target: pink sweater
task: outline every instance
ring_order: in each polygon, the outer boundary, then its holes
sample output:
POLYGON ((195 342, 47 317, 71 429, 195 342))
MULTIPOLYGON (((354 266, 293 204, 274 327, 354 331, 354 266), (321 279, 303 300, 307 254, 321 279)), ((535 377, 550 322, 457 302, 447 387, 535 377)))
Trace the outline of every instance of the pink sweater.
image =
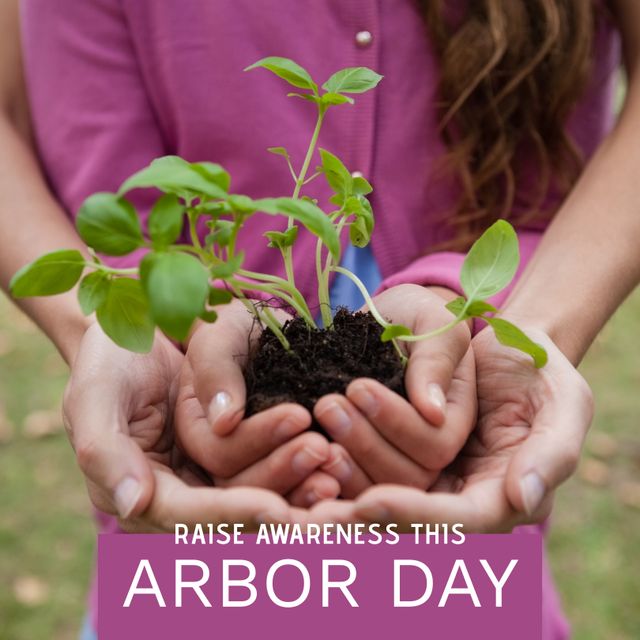
MULTIPOLYGON (((268 146, 285 145, 298 165, 313 127, 314 109, 301 101, 284 97, 288 87, 266 72, 241 73, 243 68, 268 54, 295 58, 321 83, 338 68, 366 65, 386 76, 377 90, 356 98, 356 105, 337 108, 329 114, 320 145, 340 155, 351 169, 361 171, 375 187, 372 202, 378 220, 372 248, 387 286, 402 282, 445 285, 455 290, 462 256, 454 253, 423 254, 448 234, 438 215, 450 209, 455 197, 455 182, 436 177, 434 169, 444 150, 437 132, 435 108, 438 66, 414 0, 325 0, 307 3, 296 0, 161 0, 22 0, 22 24, 27 81, 40 156, 54 192, 72 216, 83 200, 94 191, 115 190, 124 178, 158 156, 173 152, 193 161, 209 160, 221 162, 233 175, 232 190, 257 197, 287 194, 293 188, 282 159, 263 152, 268 146)), ((619 58, 618 38, 611 24, 604 18, 598 26, 591 83, 567 126, 588 159, 613 122, 612 91, 619 58)), ((275 221, 257 216, 250 221, 240 243, 247 250, 248 269, 280 272, 280 264, 261 236, 275 221)), ((312 238, 301 233, 294 256, 298 283, 314 305, 312 238)), ((567 637, 549 579, 545 584, 545 639, 567 637)), ((541 229, 520 229, 524 262, 534 251, 541 229)), ((312 184, 311 194, 325 201, 327 193, 318 180, 312 184)), ((113 263, 126 264, 137 258, 128 256, 113 263)), ((138 203, 144 211, 146 196, 141 195, 138 203)))

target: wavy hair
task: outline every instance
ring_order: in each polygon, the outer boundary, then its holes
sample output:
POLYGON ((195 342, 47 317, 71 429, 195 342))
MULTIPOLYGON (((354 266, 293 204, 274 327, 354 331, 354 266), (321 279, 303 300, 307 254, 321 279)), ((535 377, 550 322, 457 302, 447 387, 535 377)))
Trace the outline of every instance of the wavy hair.
POLYGON ((442 137, 448 149, 446 165, 457 177, 461 193, 453 213, 447 216, 454 227, 449 248, 464 249, 491 223, 499 218, 510 219, 516 224, 551 216, 546 201, 551 189, 566 195, 580 173, 583 163, 580 152, 565 129, 568 116, 583 92, 589 76, 596 15, 593 0, 465 0, 461 16, 451 16, 451 4, 441 0, 419 0, 429 33, 440 61, 441 72, 437 105, 442 137), (534 168, 536 178, 533 184, 522 185, 525 155, 528 169, 534 168))

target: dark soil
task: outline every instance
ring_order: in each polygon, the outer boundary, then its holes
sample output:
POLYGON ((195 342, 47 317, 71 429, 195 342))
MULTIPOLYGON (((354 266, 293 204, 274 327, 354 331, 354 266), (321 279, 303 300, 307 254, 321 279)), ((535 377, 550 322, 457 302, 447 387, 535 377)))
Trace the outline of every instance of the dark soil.
MULTIPOLYGON (((406 397, 404 386, 404 369, 392 343, 380 341, 382 329, 370 313, 359 312, 352 314, 345 309, 339 309, 335 317, 333 330, 321 329, 312 331, 301 318, 288 321, 284 326, 284 333, 291 345, 291 351, 287 353, 270 329, 263 330, 254 353, 250 357, 245 372, 247 391, 246 417, 282 402, 293 402, 303 405, 311 412, 318 398, 331 393, 344 393, 349 383, 354 379, 364 377, 376 379, 392 390, 406 397)), ((318 430, 318 424, 312 426, 318 430)))

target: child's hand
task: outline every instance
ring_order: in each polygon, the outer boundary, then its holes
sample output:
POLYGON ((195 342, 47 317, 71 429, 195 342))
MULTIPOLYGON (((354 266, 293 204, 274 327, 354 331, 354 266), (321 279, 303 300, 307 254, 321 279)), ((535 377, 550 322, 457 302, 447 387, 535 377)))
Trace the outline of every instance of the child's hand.
POLYGON ((242 303, 235 301, 219 309, 219 319, 213 324, 199 326, 191 337, 180 377, 180 386, 176 410, 176 427, 179 443, 188 456, 211 474, 217 486, 257 486, 270 489, 286 496, 292 504, 306 507, 323 498, 335 498, 341 488, 335 479, 319 468, 329 460, 329 443, 322 435, 307 430, 311 423, 311 415, 302 406, 290 403, 276 406, 244 420, 245 386, 242 368, 250 347, 250 340, 257 336, 259 328, 242 303))
MULTIPOLYGON (((425 341, 407 343, 409 359, 405 381, 409 402, 376 381, 365 379, 353 381, 347 389, 346 397, 337 394, 326 396, 318 401, 314 410, 315 417, 332 437, 331 458, 325 469, 341 482, 343 497, 353 498, 373 483, 400 483, 426 489, 434 483, 442 469, 452 462, 464 444, 473 428, 476 416, 476 394, 474 358, 470 346, 470 332, 467 325, 462 324, 442 335, 425 341)), ((379 312, 390 321, 408 326, 416 334, 422 334, 444 325, 453 318, 445 306, 447 293, 450 300, 456 295, 445 290, 433 290, 415 285, 400 285, 384 292, 374 299, 379 312)))
POLYGON ((593 415, 592 395, 586 382, 548 336, 538 330, 528 333, 547 350, 549 360, 544 368, 534 369, 529 358, 499 344, 490 330, 482 330, 472 341, 477 364, 479 411, 478 425, 460 455, 438 482, 436 493, 397 487, 378 487, 366 492, 353 505, 324 502, 318 515, 326 519, 363 520, 367 522, 395 522, 407 529, 412 522, 437 523, 464 523, 467 532, 510 532, 516 525, 541 522, 549 515, 555 489, 573 473, 579 461, 582 445, 593 415))
POLYGON ((71 377, 65 393, 63 408, 65 424, 80 467, 85 475, 91 500, 98 509, 121 516, 121 526, 129 530, 148 531, 171 531, 176 521, 190 525, 197 522, 242 522, 251 527, 264 520, 289 520, 291 510, 280 497, 267 491, 255 489, 235 489, 228 491, 211 488, 175 448, 172 419, 183 355, 167 338, 157 332, 152 351, 148 354, 135 354, 118 347, 105 335, 96 323, 87 329, 72 367, 71 377))

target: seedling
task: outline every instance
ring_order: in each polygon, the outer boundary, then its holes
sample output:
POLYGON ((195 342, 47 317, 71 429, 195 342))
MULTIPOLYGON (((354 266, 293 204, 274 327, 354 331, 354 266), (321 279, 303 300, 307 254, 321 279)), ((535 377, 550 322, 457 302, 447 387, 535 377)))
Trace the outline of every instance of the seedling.
POLYGON ((208 162, 190 163, 176 156, 161 157, 125 181, 116 193, 96 193, 85 200, 76 219, 76 229, 88 248, 89 260, 78 250, 60 250, 42 256, 15 273, 9 288, 15 297, 55 295, 70 290, 79 282, 78 299, 84 315, 95 313, 102 330, 117 344, 134 352, 149 352, 156 327, 177 340, 184 341, 197 318, 214 323, 217 307, 238 298, 256 318, 276 335, 285 350, 291 349, 282 327, 268 305, 255 303, 250 297, 257 292, 268 299, 277 299, 313 329, 318 328, 307 301, 296 286, 292 258, 300 225, 317 237, 315 260, 322 323, 327 330, 333 328, 329 287, 330 273, 337 272, 352 280, 360 290, 375 320, 383 327, 382 341, 392 341, 404 362, 399 343, 423 340, 442 333, 469 318, 483 318, 493 329, 499 342, 531 355, 537 368, 546 364, 546 352, 512 324, 496 316, 497 310, 486 300, 506 287, 514 277, 519 261, 517 236, 508 221, 498 221, 479 238, 466 256, 460 276, 464 295, 446 305, 453 317, 449 323, 428 334, 414 335, 408 327, 390 323, 379 313, 368 291, 356 275, 341 266, 341 235, 348 232, 351 243, 360 248, 368 245, 374 228, 374 216, 367 196, 373 189, 364 177, 354 177, 337 155, 319 148, 319 166, 310 174, 322 126, 330 109, 354 104, 353 96, 373 89, 383 77, 366 67, 340 69, 319 88, 308 72, 290 59, 268 56, 245 69, 267 69, 297 89, 286 95, 311 103, 317 111, 316 124, 299 171, 284 146, 268 149, 286 162, 294 184, 291 196, 256 199, 230 191, 230 176, 221 165, 208 162), (265 233, 269 246, 281 252, 286 278, 245 269, 244 254, 235 247, 247 219, 258 214, 287 217, 286 228, 265 233), (132 190, 152 188, 162 191, 151 211, 145 238, 135 207, 126 197, 132 190), (326 212, 303 193, 305 186, 322 175, 333 193, 326 212), (107 266, 98 255, 122 256, 140 249, 148 250, 137 268, 123 269, 107 266), (202 243, 198 235, 197 224, 203 218, 209 231, 202 243), (190 242, 180 241, 184 226, 188 228, 190 242))

